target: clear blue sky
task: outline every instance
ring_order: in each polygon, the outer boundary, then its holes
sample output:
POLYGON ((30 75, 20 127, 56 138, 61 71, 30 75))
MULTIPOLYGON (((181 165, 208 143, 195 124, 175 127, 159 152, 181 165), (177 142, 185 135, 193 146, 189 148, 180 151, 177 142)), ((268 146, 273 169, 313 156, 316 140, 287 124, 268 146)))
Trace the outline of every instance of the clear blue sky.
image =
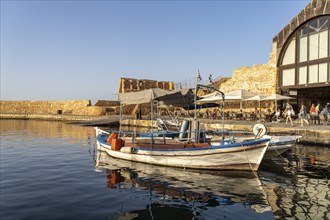
POLYGON ((193 79, 198 69, 205 80, 211 73, 215 78, 219 76, 231 76, 233 69, 267 62, 271 51, 272 39, 280 30, 310 2, 305 0, 241 1, 234 0, 228 1, 131 1, 5 1, 1 0, 1 100, 66 100, 89 99, 94 101, 100 99, 115 100, 120 77, 126 77, 178 82, 193 79))

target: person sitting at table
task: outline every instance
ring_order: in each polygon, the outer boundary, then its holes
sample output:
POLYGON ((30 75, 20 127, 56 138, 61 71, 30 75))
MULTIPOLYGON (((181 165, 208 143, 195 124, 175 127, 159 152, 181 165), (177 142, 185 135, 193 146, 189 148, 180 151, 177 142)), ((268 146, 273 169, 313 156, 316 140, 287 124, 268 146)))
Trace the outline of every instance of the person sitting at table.
POLYGON ((258 108, 256 107, 255 106, 254 113, 256 114, 260 113, 259 112, 258 108))
POLYGON ((271 114, 271 110, 268 108, 267 107, 264 111, 265 117, 266 117, 266 121, 270 121, 269 122, 271 121, 271 116, 270 118, 271 114))
POLYGON ((268 108, 267 107, 264 111, 265 116, 266 115, 270 115, 271 114, 271 110, 268 108))
POLYGON ((281 112, 280 108, 277 108, 277 109, 274 115, 275 119, 275 122, 279 122, 279 118, 281 114, 281 112))
POLYGON ((243 111, 241 108, 240 111, 236 113, 236 117, 241 120, 243 117, 243 111))

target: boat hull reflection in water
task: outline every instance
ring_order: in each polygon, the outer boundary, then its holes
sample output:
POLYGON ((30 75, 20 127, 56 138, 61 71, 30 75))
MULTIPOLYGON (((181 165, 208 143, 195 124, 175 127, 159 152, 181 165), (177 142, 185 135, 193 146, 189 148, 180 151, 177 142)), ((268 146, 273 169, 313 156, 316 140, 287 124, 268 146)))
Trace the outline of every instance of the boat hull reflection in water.
POLYGON ((96 157, 96 171, 105 171, 107 186, 110 190, 124 190, 140 192, 148 190, 150 203, 146 207, 136 210, 130 210, 129 205, 122 204, 123 208, 125 212, 120 214, 119 219, 125 217, 147 219, 165 219, 192 219, 197 216, 208 219, 220 218, 235 219, 233 216, 226 216, 226 214, 235 215, 235 210, 239 210, 241 217, 244 212, 253 218, 273 219, 273 214, 270 207, 267 202, 266 195, 259 179, 255 173, 235 171, 212 171, 190 170, 177 168, 157 166, 112 158, 104 152, 98 151, 96 157))

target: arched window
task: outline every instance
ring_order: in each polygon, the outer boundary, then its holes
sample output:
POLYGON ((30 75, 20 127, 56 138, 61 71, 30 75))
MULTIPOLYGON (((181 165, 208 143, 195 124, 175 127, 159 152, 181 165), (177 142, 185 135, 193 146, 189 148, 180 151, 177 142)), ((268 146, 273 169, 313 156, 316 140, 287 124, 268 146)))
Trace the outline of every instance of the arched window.
POLYGON ((280 84, 283 87, 293 87, 306 86, 330 82, 330 59, 329 55, 330 39, 329 33, 330 21, 330 15, 323 16, 317 17, 309 21, 296 30, 287 41, 281 56, 279 68, 281 80, 280 84))

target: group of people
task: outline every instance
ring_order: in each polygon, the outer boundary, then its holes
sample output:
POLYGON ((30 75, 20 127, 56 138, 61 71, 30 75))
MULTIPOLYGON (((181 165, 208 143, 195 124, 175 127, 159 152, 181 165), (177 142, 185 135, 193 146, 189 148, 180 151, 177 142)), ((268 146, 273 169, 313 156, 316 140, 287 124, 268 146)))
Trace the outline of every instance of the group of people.
MULTIPOLYGON (((272 112, 270 108, 267 108, 262 112, 265 118, 265 121, 270 122, 274 121, 278 121, 279 120, 280 112, 279 114, 276 110, 276 112, 272 112)), ((251 113, 257 116, 258 115, 261 113, 257 107, 255 107, 255 108, 251 113)), ((279 108, 278 111, 280 111, 279 108)))
MULTIPOLYGON (((328 108, 329 104, 328 102, 320 112, 320 104, 317 104, 315 107, 315 104, 312 104, 309 111, 310 115, 311 123, 316 124, 320 124, 320 115, 324 116, 323 117, 323 121, 326 125, 328 120, 329 109, 328 108)), ((299 115, 299 116, 301 120, 301 126, 304 126, 304 124, 308 125, 310 124, 308 120, 306 107, 303 103, 300 108, 299 115)))
MULTIPOLYGON (((310 116, 311 123, 316 124, 320 124, 320 115, 322 115, 323 121, 326 125, 328 120, 328 116, 330 113, 329 108, 329 104, 328 102, 320 112, 321 107, 318 103, 315 107, 315 104, 312 104, 307 114, 307 107, 303 104, 302 104, 299 110, 298 117, 300 118, 301 126, 308 125, 310 124, 308 116, 309 112, 310 116)), ((264 114, 267 115, 271 115, 273 120, 278 121, 281 115, 287 120, 285 121, 286 125, 287 125, 289 121, 292 127, 293 125, 292 116, 295 115, 294 109, 293 108, 291 104, 287 102, 286 105, 285 109, 282 114, 280 108, 277 109, 276 112, 271 113, 270 109, 265 109, 264 114)))
MULTIPOLYGON (((326 125, 330 116, 329 103, 328 103, 321 109, 321 104, 312 104, 308 112, 307 107, 303 104, 301 104, 298 114, 297 114, 300 119, 301 126, 310 125, 310 123, 315 124, 320 124, 321 120, 326 125)), ((267 108, 262 112, 264 116, 265 121, 272 122, 279 122, 281 117, 285 118, 285 123, 287 126, 288 122, 293 126, 293 121, 292 119, 296 114, 291 104, 288 101, 285 108, 282 113, 281 108, 277 108, 276 111, 271 111, 271 109, 267 108)), ((204 118, 214 118, 223 117, 219 109, 211 110, 207 109, 202 116, 204 118)), ((251 112, 256 118, 261 112, 257 107, 251 112)), ((243 110, 240 108, 240 112, 236 113, 238 119, 243 119, 243 110)), ((182 114, 182 112, 179 113, 182 114)))

